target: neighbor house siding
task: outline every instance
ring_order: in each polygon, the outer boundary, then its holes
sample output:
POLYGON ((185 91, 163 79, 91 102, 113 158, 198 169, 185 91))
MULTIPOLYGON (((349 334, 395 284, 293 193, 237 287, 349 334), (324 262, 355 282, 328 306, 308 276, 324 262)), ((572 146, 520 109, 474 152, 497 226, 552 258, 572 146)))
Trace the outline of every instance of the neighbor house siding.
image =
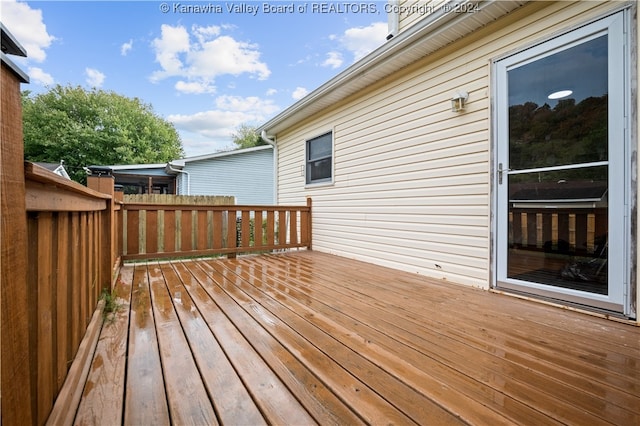
POLYGON ((571 27, 603 13, 609 5, 593 2, 544 4, 535 2, 480 31, 405 69, 318 117, 278 135, 279 155, 279 203, 302 203, 305 197, 313 197, 313 245, 315 249, 427 275, 459 283, 487 288, 489 284, 491 204, 490 81, 491 59, 571 27), (334 131, 334 185, 305 187, 304 172, 305 140, 330 130, 334 131), (450 98, 457 89, 470 93, 468 108, 463 114, 450 111, 450 98))
MULTIPOLYGON (((190 189, 191 195, 226 195, 235 196, 237 204, 274 205, 273 176, 273 150, 269 149, 186 162, 184 169, 188 174, 191 182, 190 189)), ((181 189, 186 192, 186 176, 183 172, 180 177, 181 189)))

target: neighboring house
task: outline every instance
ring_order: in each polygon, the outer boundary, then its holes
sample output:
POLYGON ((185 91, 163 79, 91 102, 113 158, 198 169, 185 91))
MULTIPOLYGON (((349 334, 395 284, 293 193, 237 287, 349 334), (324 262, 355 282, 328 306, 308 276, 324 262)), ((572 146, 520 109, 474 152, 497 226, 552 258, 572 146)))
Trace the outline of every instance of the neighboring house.
POLYGON ((313 249, 431 276, 449 282, 508 292, 629 319, 637 318, 638 294, 637 242, 638 56, 637 2, 440 1, 430 2, 400 1, 390 3, 390 36, 385 44, 258 128, 264 139, 276 143, 278 204, 304 203, 307 196, 313 199, 313 249), (603 190, 583 201, 578 195, 562 194, 563 208, 556 202, 546 202, 538 190, 553 182, 589 183, 603 190), (532 246, 517 244, 515 233, 524 231, 532 246), (520 201, 527 201, 526 211, 518 211, 520 201))
POLYGON ((125 193, 130 194, 176 194, 176 183, 175 175, 166 172, 166 162, 159 164, 120 165, 106 166, 91 166, 92 173, 109 172, 114 176, 115 184, 123 187, 125 193))
POLYGON ((59 163, 52 163, 38 162, 34 163, 49 170, 58 175, 63 177, 67 179, 71 179, 67 172, 63 164, 63 160, 59 163))
POLYGON ((274 205, 274 175, 273 148, 268 145, 191 157, 169 162, 166 169, 168 173, 177 175, 177 194, 204 195, 230 195, 236 197, 236 204, 265 205, 274 205))
POLYGON ((274 173, 273 148, 269 145, 237 150, 221 152, 175 160, 165 164, 94 166, 90 167, 93 173, 110 172, 115 178, 115 183, 124 187, 125 193, 145 193, 191 195, 211 195, 234 196, 237 204, 268 205, 274 204, 274 173))

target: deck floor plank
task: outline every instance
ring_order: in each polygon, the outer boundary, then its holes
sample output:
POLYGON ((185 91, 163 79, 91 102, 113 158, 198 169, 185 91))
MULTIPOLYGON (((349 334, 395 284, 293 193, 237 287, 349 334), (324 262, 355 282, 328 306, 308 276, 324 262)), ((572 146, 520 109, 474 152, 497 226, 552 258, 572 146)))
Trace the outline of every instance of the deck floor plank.
POLYGON ((117 316, 120 331, 104 327, 75 423, 79 424, 116 423, 135 424, 182 424, 190 421, 175 415, 181 410, 208 414, 191 422, 231 424, 377 424, 394 422, 404 424, 640 424, 640 328, 517 298, 465 287, 323 253, 297 252, 212 260, 191 260, 129 265, 122 268, 121 281, 130 283, 131 299, 128 329, 123 314, 117 316), (123 349, 127 347, 126 376, 120 359, 123 349), (111 387, 103 383, 114 377, 111 387))
MULTIPOLYGON (((190 346, 184 333, 183 326, 189 327, 190 325, 181 324, 174 308, 174 303, 181 305, 182 301, 181 295, 169 293, 162 270, 158 264, 150 264, 148 268, 151 297, 161 362, 171 419, 173 424, 191 424, 214 425, 218 424, 216 416, 192 354, 190 346)), ((196 322, 198 318, 186 318, 187 322, 196 322)))
MULTIPOLYGON (((501 399, 502 407, 509 407, 499 414, 491 408, 492 400, 482 394, 488 392, 481 388, 487 386, 475 382, 466 375, 447 368, 449 357, 459 358, 466 365, 465 356, 475 357, 475 353, 456 354, 457 348, 445 350, 440 357, 429 356, 433 351, 432 346, 420 352, 412 341, 421 337, 400 328, 397 333, 390 329, 395 325, 384 326, 391 313, 384 311, 377 312, 368 305, 362 305, 353 295, 329 293, 322 295, 323 289, 317 289, 313 301, 307 301, 314 322, 319 328, 326 329, 327 320, 341 327, 342 331, 336 334, 347 345, 370 357, 371 361, 385 368, 396 377, 401 377, 414 388, 436 400, 445 401, 445 406, 464 419, 473 423, 509 423, 513 421, 508 419, 509 410, 516 411, 516 417, 526 415, 539 422, 548 422, 550 419, 515 401, 511 401, 501 393, 494 392, 493 399, 501 399), (326 305, 327 301, 331 301, 332 306, 326 305), (473 394, 472 389, 478 389, 477 393, 473 394), (407 337, 403 339, 399 334, 407 337)), ((265 270, 266 277, 258 278, 268 283, 282 274, 267 264, 269 269, 265 270)), ((282 295, 290 294, 293 300, 300 299, 296 289, 281 282, 274 286, 288 289, 282 295)), ((304 306, 292 304, 291 309, 303 312, 304 306)), ((327 277, 316 274, 315 279, 323 280, 327 277)))
MULTIPOLYGON (((268 423, 279 424, 295 423, 300 424, 311 424, 315 423, 313 419, 255 349, 244 333, 255 328, 257 324, 249 318, 241 315, 234 315, 238 308, 234 301, 226 297, 222 289, 199 268, 200 264, 191 265, 193 274, 206 294, 210 299, 212 303, 207 303, 206 297, 192 288, 186 287, 192 298, 207 308, 201 311, 205 319, 243 382, 268 423)), ((277 351, 277 345, 273 344, 272 350, 277 351)))
MULTIPOLYGON (((443 383, 434 383, 430 377, 415 377, 417 370, 411 368, 403 359, 393 356, 354 331, 333 320, 322 311, 314 309, 315 305, 311 299, 302 295, 295 289, 284 290, 287 284, 275 281, 271 275, 261 268, 235 268, 247 285, 242 286, 257 300, 262 298, 265 307, 303 337, 338 363, 347 371, 359 378, 369 387, 418 423, 432 422, 438 424, 459 422, 452 413, 420 391, 425 382, 431 382, 432 386, 440 387, 443 383), (301 303, 297 300, 305 300, 307 304, 301 303), (269 297, 265 297, 258 292, 263 292, 269 297), (413 380, 403 380, 410 376, 413 380)), ((227 264, 231 266, 235 264, 242 265, 244 261, 240 260, 227 264)), ((495 424, 500 423, 494 414, 490 420, 495 424)), ((324 371, 319 368, 316 374, 323 375, 324 371)), ((348 325, 353 326, 353 320, 348 325)))
MULTIPOLYGON (((599 357, 604 349, 608 355, 607 366, 615 373, 621 364, 616 365, 616 354, 621 353, 620 361, 623 365, 627 357, 636 355, 640 349, 638 342, 634 342, 633 333, 629 330, 614 328, 615 322, 609 322, 599 325, 598 330, 589 330, 590 318, 583 315, 575 315, 568 318, 559 309, 546 309, 544 315, 540 315, 539 303, 525 302, 515 306, 516 310, 512 309, 512 305, 503 307, 498 304, 496 298, 486 292, 480 291, 480 298, 466 298, 466 310, 459 310, 459 295, 440 302, 439 306, 446 309, 442 309, 443 313, 451 315, 459 311, 459 318, 472 318, 477 321, 500 323, 517 319, 541 326, 527 329, 519 327, 506 327, 491 331, 499 331, 505 339, 519 338, 528 345, 540 343, 539 347, 546 348, 545 339, 552 338, 567 342, 560 355, 555 347, 550 353, 566 360, 563 355, 565 350, 575 351, 581 360, 593 355, 599 357), (475 313, 483 309, 483 317, 478 317, 475 313), (609 340, 610 331, 616 331, 609 340)), ((416 313, 416 303, 422 300, 421 288, 408 288, 401 284, 398 288, 406 298, 401 305, 394 305, 401 312, 416 313)), ((398 286, 395 282, 380 283, 375 281, 367 283, 373 286, 398 286)), ((453 295, 452 289, 438 291, 443 295, 448 293, 453 295)), ((474 324, 466 321, 464 324, 474 324)))
MULTIPOLYGON (((250 341, 253 347, 260 355, 265 362, 296 397, 318 423, 325 425, 332 424, 347 424, 354 425, 361 424, 362 420, 334 395, 331 389, 326 386, 276 340, 263 329, 255 327, 245 327, 242 334, 250 341)), ((201 263, 197 272, 193 267, 194 273, 198 275, 201 282, 211 285, 215 285, 215 281, 210 275, 206 274, 205 270, 211 273, 214 270, 201 263)))
POLYGON ((78 425, 107 424, 122 424, 124 404, 125 375, 131 294, 131 286, 134 268, 130 266, 124 266, 121 271, 114 289, 114 294, 116 298, 117 310, 105 318, 100 338, 94 355, 90 372, 85 385, 83 394, 74 423, 78 425))
MULTIPOLYGON (((637 379, 629 365, 629 357, 636 358, 640 352, 640 344, 634 327, 624 327, 610 321, 605 321, 593 330, 593 318, 585 315, 573 315, 566 319, 574 322, 574 328, 564 324, 566 316, 562 310, 549 307, 541 311, 542 307, 536 303, 524 301, 514 305, 499 304, 501 299, 483 291, 472 299, 465 300, 466 311, 455 305, 447 309, 440 309, 437 315, 424 309, 419 303, 420 297, 419 289, 408 289, 403 292, 409 299, 399 298, 392 309, 418 324, 427 324, 435 320, 434 329, 441 333, 445 332, 466 342, 474 338, 489 351, 497 349, 515 354, 526 354, 531 358, 528 362, 540 361, 558 367, 550 376, 571 372, 574 376, 567 384, 586 377, 590 382, 602 380, 607 388, 613 386, 626 393, 630 391, 636 396, 640 391, 637 379), (616 331, 627 336, 624 345, 606 344, 606 336, 610 334, 617 335, 616 331), (525 328, 516 325, 523 321, 536 326, 525 328), (594 339, 581 335, 590 328, 594 339), (606 362, 598 362, 606 352, 606 362), (529 320, 524 320, 523 315, 532 316, 529 320), (527 314, 536 311, 536 316, 527 314), (484 312, 479 317, 476 312, 484 312), (431 320, 425 323, 425 317, 431 320), (456 327, 449 326, 457 322, 456 327), (548 319, 556 317, 555 321, 548 319)), ((375 288, 381 284, 369 281, 367 285, 375 288)), ((640 404, 624 404, 628 407, 640 408, 640 404)))
POLYGON ((268 331, 302 362, 307 365, 346 401, 350 406, 370 423, 383 421, 404 424, 408 424, 415 421, 437 420, 441 423, 444 418, 434 411, 443 411, 438 406, 432 411, 428 409, 435 405, 387 375, 384 371, 364 359, 329 336, 334 330, 321 331, 287 309, 272 303, 272 299, 263 297, 249 284, 231 270, 220 263, 209 262, 222 279, 226 292, 251 316, 268 331), (400 407, 404 405, 413 406, 413 415, 418 419, 411 419, 400 407))
MULTIPOLYGON (((580 421, 590 423, 601 421, 594 412, 602 412, 600 399, 594 395, 574 387, 570 382, 566 383, 556 380, 553 376, 531 375, 528 368, 519 368, 509 362, 471 349, 467 346, 470 333, 461 333, 458 337, 442 347, 444 351, 438 358, 440 363, 461 366, 460 372, 471 378, 475 372, 485 378, 481 385, 491 384, 494 380, 497 390, 507 379, 511 386, 509 394, 517 398, 527 405, 553 407, 553 412, 546 413, 560 419, 565 412, 569 421, 580 421), (474 359, 473 365, 464 362, 465 359, 474 359), (459 342, 457 350, 450 346, 459 342), (453 360, 457 356, 461 356, 460 360, 453 360)), ((424 341, 424 349, 433 352, 435 336, 425 339, 421 337, 423 324, 433 321, 429 316, 421 316, 420 311, 424 306, 416 306, 412 312, 406 311, 394 321, 407 323, 407 318, 413 317, 416 321, 412 324, 410 335, 397 337, 406 345, 410 346, 420 341, 424 341)), ((638 398, 625 398, 625 393, 618 393, 615 404, 610 403, 605 414, 607 418, 623 424, 636 416, 631 407, 637 406, 638 398)), ((353 300, 355 305, 367 299, 370 295, 348 293, 349 281, 355 279, 350 269, 349 272, 333 273, 318 291, 325 291, 330 287, 329 280, 334 280, 341 283, 339 290, 343 291, 342 298, 329 294, 322 299, 338 301, 344 299, 353 300)), ((394 316, 394 312, 373 306, 373 302, 360 311, 365 315, 371 315, 363 320, 365 324, 373 324, 378 317, 380 324, 387 323, 390 327, 395 326, 387 320, 394 316), (378 316, 374 313, 379 310, 378 316)), ((456 315, 451 318, 451 322, 438 326, 438 330, 454 330, 459 327, 450 327, 460 320, 460 315, 456 315)), ((371 289, 371 294, 375 294, 375 281, 380 280, 380 275, 369 279, 367 288, 371 289)), ((386 303, 392 303, 395 296, 393 292, 387 294, 386 303)), ((500 325, 494 325, 491 332, 499 331, 500 325)), ((402 299, 398 302, 406 306, 412 305, 402 299)), ((530 342, 522 346, 529 350, 532 346, 530 342)), ((320 273, 325 267, 319 266, 315 271, 320 273)), ((581 364, 584 353, 576 358, 581 364)), ((455 314, 456 310, 446 310, 444 315, 451 311, 455 314)), ((571 350, 565 350, 561 353, 565 355, 571 350)), ((568 367, 565 361, 563 368, 568 367)), ((346 304, 343 309, 350 308, 346 304)), ((352 308, 358 310, 354 304, 352 308)), ((437 316, 442 317, 443 312, 437 316)))
POLYGON ((179 316, 201 374, 203 382, 213 403, 221 423, 233 424, 260 425, 266 423, 258 408, 253 401, 223 350, 200 312, 203 306, 198 307, 197 303, 193 300, 185 285, 192 288, 197 285, 195 279, 183 263, 177 263, 172 265, 165 263, 160 266, 170 292, 174 297, 176 311, 179 316))
MULTIPOLYGON (((473 331, 490 329, 493 334, 500 332, 501 324, 487 323, 485 328, 474 325, 471 317, 466 322, 463 314, 455 314, 462 309, 441 310, 450 316, 449 321, 436 323, 434 329, 439 333, 446 331, 454 337, 443 345, 444 353, 438 357, 443 362, 460 366, 465 375, 482 377, 483 383, 493 384, 500 392, 505 382, 509 384, 509 396, 516 397, 524 403, 533 407, 552 407, 545 413, 561 420, 566 415, 565 421, 580 421, 590 423, 605 421, 613 421, 618 424, 624 424, 637 417, 637 408, 640 404, 637 393, 633 397, 624 391, 618 392, 609 388, 591 392, 594 384, 585 381, 582 388, 576 387, 573 379, 582 377, 582 370, 589 364, 583 360, 590 353, 581 351, 570 357, 580 366, 573 369, 576 373, 565 381, 558 381, 553 373, 567 373, 567 363, 557 359, 548 365, 561 364, 549 375, 530 375, 530 362, 517 366, 500 356, 505 353, 514 354, 531 352, 536 342, 524 340, 519 348, 513 345, 513 339, 503 339, 512 344, 495 353, 495 346, 484 353, 465 348, 473 337, 473 331), (610 400, 605 411, 602 407, 602 394, 610 400), (458 360, 454 359, 459 351, 465 354, 458 360), (473 359, 474 363, 465 363, 464 358, 473 359), (460 327, 470 330, 456 331, 460 327)), ((413 345, 422 341, 421 351, 431 351, 439 336, 433 335, 424 340, 424 326, 437 318, 442 319, 441 313, 419 313, 425 306, 414 304, 420 301, 420 294, 414 294, 410 301, 404 299, 404 293, 397 298, 392 292, 386 295, 385 304, 397 303, 392 310, 396 312, 402 307, 412 308, 409 312, 405 312, 395 321, 413 320, 412 335, 417 329, 422 332, 403 338, 404 344, 413 345)), ((347 293, 351 282, 360 278, 356 270, 350 269, 339 284, 342 295, 329 295, 328 300, 341 300, 349 297, 358 301, 367 300, 368 295, 347 293)), ((320 267, 313 268, 314 279, 323 282, 321 292, 331 287, 332 267, 320 267)), ((637 382, 637 374, 625 365, 617 366, 613 367, 620 368, 632 390, 637 382)), ((376 288, 375 281, 384 280, 383 270, 374 277, 366 278, 366 287, 361 284, 355 285, 355 289, 376 288)), ((564 340, 559 338, 554 347, 563 347, 562 356, 572 355, 571 348, 564 349, 564 340)), ((395 313, 382 311, 378 314, 382 324, 395 313)), ((368 315, 375 311, 374 301, 362 311, 368 315)), ((365 324, 375 323, 376 315, 364 319, 365 324)), ((534 350, 533 361, 546 359, 534 350)), ((558 352, 545 348, 556 356, 558 352)), ((619 373, 611 373, 608 377, 615 376, 619 373)), ((378 288, 373 294, 384 289, 378 288)), ((448 293, 443 288, 440 293, 448 293)))
POLYGON ((169 412, 164 384, 150 294, 149 280, 146 265, 137 265, 134 270, 132 292, 127 363, 127 376, 125 400, 124 425, 135 425, 152 424, 165 425, 170 423, 169 412))

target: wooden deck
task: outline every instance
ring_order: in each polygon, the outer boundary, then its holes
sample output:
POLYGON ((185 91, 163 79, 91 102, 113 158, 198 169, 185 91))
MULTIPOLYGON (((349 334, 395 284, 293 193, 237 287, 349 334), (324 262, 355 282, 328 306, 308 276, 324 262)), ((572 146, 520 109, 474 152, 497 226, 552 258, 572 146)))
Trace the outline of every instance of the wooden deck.
POLYGON ((532 302, 439 281, 321 253, 303 252, 222 259, 124 265, 117 289, 124 308, 103 326, 74 422, 78 424, 307 424, 519 424, 640 425, 640 328, 532 302))

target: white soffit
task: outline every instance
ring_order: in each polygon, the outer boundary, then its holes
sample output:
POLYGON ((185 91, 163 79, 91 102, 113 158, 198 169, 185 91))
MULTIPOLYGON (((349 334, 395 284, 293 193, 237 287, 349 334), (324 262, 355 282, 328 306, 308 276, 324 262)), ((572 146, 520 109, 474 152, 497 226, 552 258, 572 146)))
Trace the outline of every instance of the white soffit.
POLYGON ((478 6, 475 13, 458 13, 453 10, 445 12, 440 8, 426 18, 397 35, 375 50, 261 126, 258 131, 265 130, 269 135, 274 135, 304 119, 329 107, 395 72, 492 22, 526 4, 529 0, 496 0, 458 1, 452 0, 447 4, 470 4, 478 6))

